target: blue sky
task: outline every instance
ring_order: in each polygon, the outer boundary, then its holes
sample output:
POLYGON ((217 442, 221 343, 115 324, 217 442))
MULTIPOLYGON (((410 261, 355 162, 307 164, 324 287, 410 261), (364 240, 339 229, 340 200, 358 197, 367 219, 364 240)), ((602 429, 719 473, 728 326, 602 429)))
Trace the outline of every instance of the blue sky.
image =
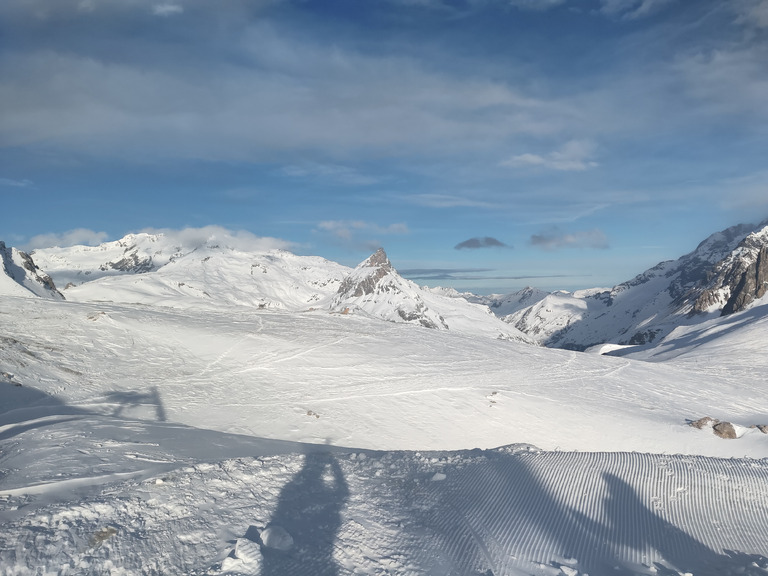
POLYGON ((220 226, 274 239, 275 245, 353 265, 383 245, 395 266, 422 282, 503 293, 526 285, 568 289, 615 285, 659 262, 691 251, 706 235, 739 222, 760 222, 768 215, 768 0, 89 0, 4 0, 0 6, 0 240, 29 249, 47 244, 96 243, 146 229, 220 226))

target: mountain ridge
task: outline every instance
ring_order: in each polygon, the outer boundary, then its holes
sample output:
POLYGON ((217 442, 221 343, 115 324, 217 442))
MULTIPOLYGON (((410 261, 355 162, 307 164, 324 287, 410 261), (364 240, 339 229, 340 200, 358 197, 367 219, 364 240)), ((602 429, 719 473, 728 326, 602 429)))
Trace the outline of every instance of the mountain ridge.
MULTIPOLYGON (((631 279, 606 290, 590 290, 571 293, 560 291, 550 293, 528 306, 501 317, 541 344, 550 347, 583 350, 599 344, 642 345, 657 343, 679 326, 699 323, 713 314, 726 315, 742 311, 764 295, 768 287, 768 220, 758 225, 740 224, 712 234, 700 243, 695 250, 675 260, 663 261, 631 279)), ((517 292, 494 300, 499 303, 514 298, 517 292)))

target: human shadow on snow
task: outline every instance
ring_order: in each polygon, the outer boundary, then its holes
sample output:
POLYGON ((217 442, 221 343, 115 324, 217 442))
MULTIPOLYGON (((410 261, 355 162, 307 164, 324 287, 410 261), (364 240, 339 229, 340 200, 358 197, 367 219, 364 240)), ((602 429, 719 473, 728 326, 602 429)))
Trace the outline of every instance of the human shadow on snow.
POLYGON ((289 574, 297 576, 335 576, 340 572, 333 556, 337 533, 342 523, 341 512, 349 495, 349 489, 339 464, 331 452, 313 452, 305 454, 303 467, 282 489, 277 506, 268 525, 258 538, 262 551, 262 567, 261 576, 281 576, 289 574))

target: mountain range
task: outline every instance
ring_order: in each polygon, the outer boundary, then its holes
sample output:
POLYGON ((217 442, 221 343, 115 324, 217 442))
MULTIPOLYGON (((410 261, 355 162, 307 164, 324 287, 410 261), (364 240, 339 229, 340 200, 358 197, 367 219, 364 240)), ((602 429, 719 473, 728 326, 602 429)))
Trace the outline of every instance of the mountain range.
POLYGON ((186 243, 173 235, 140 233, 96 246, 39 249, 29 254, 0 244, 4 275, 0 276, 1 293, 78 301, 104 301, 168 306, 176 308, 235 306, 291 311, 322 310, 333 313, 366 315, 388 321, 581 351, 594 347, 612 354, 634 353, 660 344, 680 327, 688 327, 746 310, 765 295, 768 285, 768 220, 758 225, 737 225, 709 236, 692 251, 676 260, 662 262, 614 288, 547 292, 531 287, 505 295, 482 296, 446 289, 421 287, 399 275, 382 248, 353 269, 318 257, 296 255, 284 250, 249 251, 231 247, 225 239, 213 235, 203 242, 186 243))

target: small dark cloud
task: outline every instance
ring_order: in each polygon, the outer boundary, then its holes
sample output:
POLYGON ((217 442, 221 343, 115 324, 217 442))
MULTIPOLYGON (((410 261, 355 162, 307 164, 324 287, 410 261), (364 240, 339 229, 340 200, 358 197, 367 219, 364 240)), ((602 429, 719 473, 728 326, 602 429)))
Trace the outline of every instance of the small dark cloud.
POLYGON ((494 248, 494 247, 505 248, 511 247, 495 238, 491 237, 474 237, 459 243, 454 247, 456 250, 467 249, 494 248))
POLYGON ((411 280, 425 280, 429 281, 440 280, 448 280, 452 281, 461 280, 465 281, 488 280, 520 280, 569 277, 569 275, 562 274, 554 275, 532 275, 510 276, 497 276, 485 275, 482 273, 495 271, 494 269, 484 268, 424 268, 420 269, 415 269, 399 270, 400 275, 411 280))
POLYGON ((606 235, 599 229, 571 232, 565 232, 556 229, 546 233, 532 235, 530 239, 530 244, 545 250, 555 250, 563 248, 582 248, 607 249, 609 245, 606 235))

